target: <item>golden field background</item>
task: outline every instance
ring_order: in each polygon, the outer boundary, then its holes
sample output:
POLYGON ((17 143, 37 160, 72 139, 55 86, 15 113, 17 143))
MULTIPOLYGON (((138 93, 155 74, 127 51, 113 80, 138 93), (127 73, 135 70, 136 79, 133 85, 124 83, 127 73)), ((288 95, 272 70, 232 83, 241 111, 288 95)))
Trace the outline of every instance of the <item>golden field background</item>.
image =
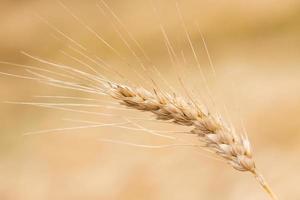
MULTIPOLYGON (((61 132, 22 137, 25 132, 51 128, 77 126, 83 125, 60 120, 67 118, 105 122, 117 122, 118 118, 108 119, 103 117, 72 113, 21 105, 14 105, 2 103, 0 109, 0 199, 7 200, 81 199, 98 200, 134 199, 179 200, 185 199, 232 200, 261 200, 269 198, 249 174, 235 171, 225 164, 205 156, 207 152, 188 148, 175 148, 152 150, 98 142, 102 138, 109 138, 143 144, 166 144, 168 140, 150 136, 141 132, 131 132, 111 127, 61 132)), ((214 97, 220 109, 224 103, 229 111, 230 117, 240 131, 240 117, 244 121, 253 146, 255 157, 258 167, 280 199, 298 199, 300 195, 298 188, 300 180, 300 117, 300 56, 300 2, 295 0, 242 1, 234 0, 222 1, 218 0, 178 0, 185 21, 214 97), (217 73, 215 78, 211 71, 196 23, 198 24, 207 42, 217 73)), ((0 0, 0 60, 24 64, 40 65, 19 53, 25 51, 37 56, 66 64, 80 66, 61 54, 61 50, 69 51, 68 47, 71 43, 46 25, 39 19, 38 14, 65 33, 87 47, 90 53, 100 56, 130 79, 142 85, 146 84, 133 74, 133 70, 143 73, 136 60, 119 38, 109 20, 103 16, 96 6, 97 1, 64 1, 69 8, 120 52, 126 60, 121 59, 76 21, 55 1, 22 1, 0 0)), ((176 1, 140 1, 106 1, 120 18, 124 24, 141 44, 151 59, 158 67, 164 77, 180 92, 182 90, 176 78, 177 74, 181 74, 188 88, 196 89, 204 99, 206 94, 186 39, 176 9, 176 1), (184 52, 186 60, 174 69, 171 65, 158 24, 163 24, 177 53, 184 52), (157 17, 153 11, 153 3, 157 10, 157 17)), ((32 96, 39 95, 57 95, 91 97, 86 94, 55 88, 34 82, 0 75, 0 101, 43 101, 32 96)), ((24 74, 25 72, 15 67, 0 65, 1 72, 24 74)), ((177 130, 177 126, 167 127, 160 123, 150 124, 146 126, 155 129, 167 129, 177 130)), ((122 114, 116 111, 98 108, 94 111, 122 114)), ((132 111, 127 115, 148 117, 150 116, 132 111)), ((178 135, 188 141, 192 138, 178 135)))

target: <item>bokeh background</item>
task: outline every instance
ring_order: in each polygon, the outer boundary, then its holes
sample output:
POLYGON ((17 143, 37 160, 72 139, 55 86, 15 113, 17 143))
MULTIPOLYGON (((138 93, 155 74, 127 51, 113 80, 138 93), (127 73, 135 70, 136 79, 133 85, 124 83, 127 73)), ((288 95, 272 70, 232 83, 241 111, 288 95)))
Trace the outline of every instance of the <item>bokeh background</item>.
MULTIPOLYGON (((187 87, 192 89, 213 110, 218 110, 241 131, 241 120, 245 124, 254 149, 255 157, 258 167, 280 199, 298 199, 300 195, 298 187, 300 180, 300 120, 299 116, 300 110, 300 3, 296 0, 265 0, 261 1, 219 0, 177 0, 185 22, 194 45, 216 105, 210 102, 185 35, 183 25, 177 12, 176 1, 170 0, 163 1, 111 0, 106 2, 120 18, 123 24, 141 45, 163 76, 179 93, 184 94, 176 76, 180 74, 187 87), (160 29, 160 24, 164 27, 178 56, 179 64, 172 66, 160 29), (205 38, 217 73, 212 73, 199 30, 205 38), (223 108, 224 104, 227 108, 227 112, 223 108)), ((79 126, 83 123, 61 120, 68 118, 104 122, 118 122, 118 118, 108 119, 100 116, 79 114, 29 106, 0 103, 0 199, 5 200, 84 199, 94 200, 138 199, 175 200, 190 199, 229 200, 241 199, 248 200, 269 199, 251 175, 235 171, 225 164, 208 157, 206 152, 189 148, 173 148, 152 150, 100 142, 101 137, 143 144, 165 144, 171 141, 143 133, 128 131, 111 127, 56 132, 25 137, 21 134, 32 131, 62 127, 79 126)), ((47 25, 47 21, 87 48, 90 55, 98 55, 120 72, 129 80, 146 87, 145 82, 132 71, 136 71, 144 76, 150 75, 160 83, 162 88, 167 89, 158 76, 141 70, 139 63, 120 39, 114 28, 114 24, 137 53, 144 65, 150 64, 124 30, 102 4, 102 11, 96 6, 99 1, 63 1, 79 18, 112 45, 122 56, 118 56, 101 42, 63 8, 59 2, 27 0, 22 1, 0 0, 0 60, 49 68, 21 54, 20 51, 25 51, 37 56, 81 68, 80 64, 72 61, 62 54, 62 50, 72 53, 69 47, 74 44, 47 25)), ((31 81, 0 75, 0 101, 48 101, 33 96, 40 95, 56 95, 103 98, 99 96, 55 88, 31 81)), ((152 116, 132 111, 128 113, 100 108, 94 108, 93 112, 105 112, 150 118, 152 116)), ((141 122, 149 128, 166 130, 179 130, 178 126, 141 122)), ((1 63, 0 71, 17 74, 25 74, 24 70, 1 63)), ((191 142, 194 138, 178 135, 184 139, 191 142)), ((80 57, 83 61, 95 65, 87 59, 80 57)))

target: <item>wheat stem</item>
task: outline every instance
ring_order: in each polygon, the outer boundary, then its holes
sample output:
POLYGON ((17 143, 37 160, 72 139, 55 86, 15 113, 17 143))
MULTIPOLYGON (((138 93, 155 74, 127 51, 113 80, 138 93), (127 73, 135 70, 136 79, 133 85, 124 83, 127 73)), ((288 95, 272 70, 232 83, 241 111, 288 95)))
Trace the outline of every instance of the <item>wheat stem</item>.
POLYGON ((251 172, 253 173, 256 179, 263 188, 268 194, 271 198, 273 200, 278 200, 278 198, 272 190, 271 188, 262 175, 256 171, 251 172))

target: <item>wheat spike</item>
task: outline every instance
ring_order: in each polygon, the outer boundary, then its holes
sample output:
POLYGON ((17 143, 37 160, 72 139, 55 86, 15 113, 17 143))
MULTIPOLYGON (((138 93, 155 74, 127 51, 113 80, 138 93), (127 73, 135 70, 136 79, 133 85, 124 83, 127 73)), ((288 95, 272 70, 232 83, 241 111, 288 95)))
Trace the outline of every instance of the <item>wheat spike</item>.
MULTIPOLYGON (((248 172, 252 173, 263 188, 274 200, 278 200, 268 185, 261 174, 257 170, 252 154, 250 142, 247 136, 241 135, 232 130, 222 121, 203 109, 194 101, 189 101, 174 94, 173 95, 160 91, 155 90, 151 92, 141 87, 133 87, 113 82, 109 80, 66 66, 53 63, 30 55, 24 52, 24 54, 42 63, 45 63, 60 69, 68 69, 67 74, 75 73, 81 79, 87 79, 91 82, 84 85, 74 82, 65 81, 40 74, 37 70, 33 71, 32 66, 18 65, 32 70, 25 70, 34 76, 24 76, 0 72, 0 74, 37 81, 50 85, 99 95, 108 95, 115 99, 121 104, 129 108, 147 112, 151 112, 155 115, 157 120, 165 121, 185 126, 192 127, 188 133, 198 136, 200 141, 206 149, 223 159, 231 166, 238 171, 248 172)), ((59 104, 14 102, 18 104, 34 105, 49 108, 53 108, 68 111, 100 115, 113 116, 110 114, 100 113, 96 113, 80 110, 76 110, 64 107, 59 107, 59 104)), ((99 106, 91 104, 60 104, 65 106, 69 105, 76 106, 99 106)), ((46 71, 47 73, 52 71, 46 71)))
POLYGON ((212 151, 225 160, 235 169, 239 171, 249 172, 253 174, 264 189, 274 200, 277 199, 264 179, 258 172, 253 158, 249 141, 247 137, 236 134, 235 132, 231 130, 220 120, 219 120, 209 113, 203 111, 199 106, 185 100, 174 95, 160 93, 154 90, 154 92, 150 92, 143 88, 136 88, 109 82, 103 86, 106 93, 127 107, 138 110, 152 112, 158 120, 163 120, 182 125, 191 127, 190 134, 194 134, 198 136, 199 140, 203 143, 204 147, 212 151))

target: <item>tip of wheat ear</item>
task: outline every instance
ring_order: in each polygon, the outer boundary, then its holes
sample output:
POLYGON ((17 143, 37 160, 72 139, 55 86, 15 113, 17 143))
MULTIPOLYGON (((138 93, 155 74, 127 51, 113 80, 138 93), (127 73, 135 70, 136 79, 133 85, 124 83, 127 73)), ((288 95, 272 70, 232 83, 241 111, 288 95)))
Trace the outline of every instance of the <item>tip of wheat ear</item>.
POLYGON ((191 131, 189 133, 197 135, 199 139, 204 145, 207 148, 228 162, 235 170, 250 172, 254 174, 256 178, 263 187, 271 196, 274 200, 276 198, 262 177, 257 172, 254 160, 253 159, 249 140, 246 138, 236 134, 220 121, 208 113, 203 110, 201 110, 199 106, 180 98, 163 93, 154 92, 150 92, 143 88, 137 88, 119 84, 111 83, 103 85, 106 93, 127 107, 138 110, 152 112, 158 120, 163 120, 182 125, 191 127, 191 131))

